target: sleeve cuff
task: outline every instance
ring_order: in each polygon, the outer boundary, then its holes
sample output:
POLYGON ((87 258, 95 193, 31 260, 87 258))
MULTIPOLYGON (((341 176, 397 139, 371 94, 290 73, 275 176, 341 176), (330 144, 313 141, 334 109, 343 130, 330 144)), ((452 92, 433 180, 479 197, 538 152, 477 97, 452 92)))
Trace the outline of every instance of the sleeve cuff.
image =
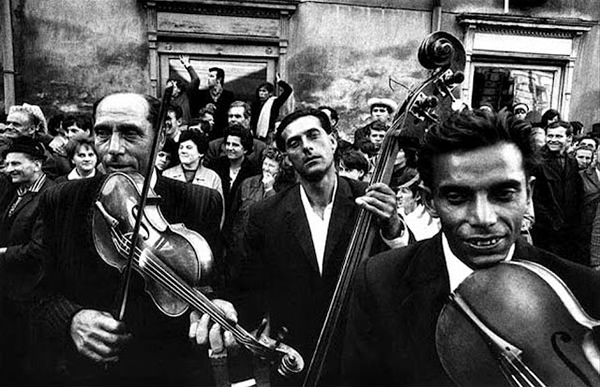
POLYGON ((380 231, 379 230, 380 236, 386 245, 392 249, 403 247, 407 246, 409 243, 409 232, 407 232, 407 226, 403 221, 404 227, 401 234, 401 235, 393 239, 388 239, 384 237, 382 232, 380 231))

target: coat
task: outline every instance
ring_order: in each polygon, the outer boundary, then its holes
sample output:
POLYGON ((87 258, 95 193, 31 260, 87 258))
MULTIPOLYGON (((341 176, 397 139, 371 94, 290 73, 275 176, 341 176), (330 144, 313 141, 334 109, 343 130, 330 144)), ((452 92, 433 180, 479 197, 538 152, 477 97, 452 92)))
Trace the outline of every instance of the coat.
MULTIPOLYGON (((43 245, 49 256, 44 266, 44 277, 35 292, 33 327, 36 341, 36 360, 39 370, 36 376, 47 378, 55 377, 61 384, 86 385, 117 385, 119 381, 127 385, 170 382, 177 385, 193 379, 202 371, 204 351, 194 352, 188 341, 189 318, 187 313, 179 317, 169 317, 160 312, 146 292, 144 280, 137 273, 133 273, 126 317, 127 328, 133 335, 133 339, 117 364, 107 370, 79 355, 71 341, 69 331, 73 316, 84 308, 113 312, 121 280, 120 272, 106 263, 99 255, 94 246, 94 229, 91 222, 95 201, 107 176, 97 176, 93 178, 66 182, 46 192, 40 202, 43 224, 43 245)), ((207 240, 215 256, 220 255, 219 226, 222 210, 222 199, 216 190, 158 177, 154 190, 161 198, 159 208, 169 224, 183 223, 186 227, 199 233, 207 240)))
MULTIPOLYGON (((438 316, 450 293, 450 285, 442 246, 441 233, 432 238, 404 248, 387 251, 362 263, 355 280, 344 346, 343 367, 348 386, 454 386, 442 367, 436 351, 435 333, 438 316)), ((594 318, 600 318, 600 273, 563 259, 518 239, 513 259, 523 259, 541 264, 555 273, 568 285, 585 310, 594 318)))
MULTIPOLYGON (((239 275, 234 281, 241 322, 249 327, 255 326, 267 312, 270 318, 272 337, 284 327, 289 331, 284 342, 299 351, 305 362, 309 363, 335 287, 359 210, 353 199, 364 194, 367 184, 340 177, 335 198, 328 230, 323 261, 323 274, 320 274, 308 223, 301 200, 299 184, 295 185, 259 202, 251 208, 245 237, 247 252, 240 265, 239 275)), ((334 354, 329 373, 331 380, 335 380, 337 371, 337 361, 334 354)), ((373 250, 382 249, 382 241, 376 239, 373 250)), ((339 354, 336 340, 330 353, 339 354)), ((285 383, 295 384, 302 382, 292 380, 285 383)))

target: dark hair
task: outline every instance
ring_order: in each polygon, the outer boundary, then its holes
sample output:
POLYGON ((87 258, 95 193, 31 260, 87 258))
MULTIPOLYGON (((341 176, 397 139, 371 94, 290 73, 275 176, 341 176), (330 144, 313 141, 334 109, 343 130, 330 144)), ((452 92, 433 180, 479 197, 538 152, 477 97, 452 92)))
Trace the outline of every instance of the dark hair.
POLYGON ((343 152, 341 156, 341 160, 344 164, 347 169, 355 169, 363 172, 367 174, 369 169, 369 165, 367 160, 363 154, 359 151, 355 149, 350 148, 343 152))
POLYGON ((89 131, 91 134, 92 126, 92 121, 91 117, 87 114, 80 115, 73 115, 67 116, 62 123, 62 127, 65 131, 69 127, 75 125, 81 129, 85 131, 89 131))
POLYGON ((598 138, 595 137, 590 134, 587 134, 583 136, 579 139, 579 143, 580 141, 588 139, 594 141, 594 142, 596 145, 597 148, 598 146, 598 138))
MULTIPOLYGON (((63 114, 59 113, 50 118, 47 123, 48 127, 48 133, 53 136, 57 136, 59 134, 58 129, 61 129, 64 118, 63 114)), ((4 123, 5 119, 0 121, 4 123)))
POLYGON ((563 128, 567 129, 566 130, 566 135, 570 137, 573 133, 573 129, 570 123, 565 121, 559 121, 561 120, 554 122, 549 124, 546 128, 546 134, 548 130, 548 129, 563 128))
POLYGON ((550 109, 543 113, 543 114, 541 118, 541 126, 544 127, 544 128, 548 126, 549 122, 557 116, 559 121, 561 119, 560 114, 557 110, 553 109, 550 109))
POLYGON ((80 148, 85 145, 89 146, 98 157, 98 153, 96 149, 93 136, 84 133, 80 133, 70 139, 66 144, 65 149, 68 159, 71 160, 80 148))
POLYGON ((235 136, 240 137, 241 143, 246 153, 250 153, 253 148, 253 138, 251 133, 249 129, 243 127, 242 125, 236 123, 231 125, 225 128, 224 134, 225 142, 228 136, 235 136))
POLYGON ((570 123, 573 129, 573 134, 576 135, 582 134, 582 133, 584 126, 580 121, 571 121, 570 123))
POLYGON ((465 152, 504 143, 513 144, 520 150, 523 158, 523 167, 527 177, 531 176, 538 161, 536 153, 529 139, 531 128, 530 124, 525 121, 514 119, 510 112, 491 113, 478 110, 466 110, 455 112, 441 124, 435 125, 425 134, 424 142, 418 154, 418 170, 425 185, 433 190, 433 164, 435 159, 442 155, 460 152, 465 152))
POLYGON ((261 88, 263 88, 267 90, 268 92, 272 94, 274 91, 274 86, 272 83, 268 82, 263 82, 257 87, 256 92, 257 97, 258 95, 258 93, 261 88))
POLYGON ((296 120, 302 117, 307 116, 313 116, 320 120, 321 125, 325 132, 329 134, 332 130, 331 125, 329 119, 325 113, 320 110, 312 108, 307 109, 303 109, 297 110, 283 118, 277 129, 275 138, 277 147, 283 152, 285 152, 285 142, 283 138, 282 139, 282 134, 286 127, 296 120))
POLYGON ((181 119, 183 116, 183 110, 180 105, 176 105, 170 104, 167 110, 167 112, 171 112, 171 111, 175 113, 175 116, 177 120, 181 119))
POLYGON ((207 135, 200 131, 196 129, 189 129, 182 132, 179 138, 179 145, 186 141, 191 140, 197 147, 199 154, 206 154, 208 147, 208 139, 207 135))
POLYGON ((234 107, 243 107, 244 109, 244 116, 246 119, 251 117, 251 108, 249 104, 243 101, 237 100, 233 102, 230 105, 228 110, 229 110, 234 107))
POLYGON ((216 72, 217 78, 218 81, 219 79, 222 86, 224 83, 224 81, 225 73, 223 69, 218 67, 211 67, 210 69, 209 67, 209 72, 216 72))
MULTIPOLYGON (((155 128, 159 113, 161 102, 160 100, 154 97, 149 95, 132 93, 141 97, 148 103, 148 109, 149 107, 148 115, 146 118, 151 124, 152 128, 155 128)), ((121 93, 113 93, 103 97, 95 102, 93 106, 93 116, 94 122, 96 117, 97 109, 100 103, 106 98, 113 95, 119 94, 121 93)))
POLYGON ((367 136, 370 136, 372 131, 372 130, 379 131, 387 131, 388 129, 388 127, 383 123, 379 121, 375 121, 373 122, 367 126, 367 136))
POLYGON ((331 107, 329 106, 324 105, 318 107, 318 110, 327 110, 329 111, 331 115, 331 119, 337 122, 339 120, 339 116, 337 111, 331 107))
POLYGON ((185 84, 183 80, 179 78, 175 77, 171 77, 167 79, 167 84, 170 82, 174 82, 176 85, 178 89, 183 90, 185 86, 185 84))

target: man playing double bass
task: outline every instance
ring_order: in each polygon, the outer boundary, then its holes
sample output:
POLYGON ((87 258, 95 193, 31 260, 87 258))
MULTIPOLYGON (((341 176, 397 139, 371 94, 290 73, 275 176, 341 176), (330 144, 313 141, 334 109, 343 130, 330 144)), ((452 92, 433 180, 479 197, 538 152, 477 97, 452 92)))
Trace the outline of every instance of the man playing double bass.
POLYGON ((589 315, 597 320, 600 316, 600 277, 598 273, 530 245, 519 237, 522 220, 532 197, 535 154, 529 140, 530 125, 506 115, 476 111, 462 110, 428 132, 419 155, 419 172, 426 186, 426 196, 429 207, 441 219, 442 231, 431 239, 403 248, 382 253, 364 262, 357 272, 347 328, 343 359, 343 367, 348 386, 454 386, 444 370, 436 350, 436 325, 441 311, 449 296, 467 276, 477 270, 492 266, 502 261, 527 260, 541 264, 559 276, 569 287, 589 315))
MULTIPOLYGON (((66 183, 46 192, 40 204, 44 226, 43 241, 48 258, 44 266, 45 274, 36 291, 33 327, 39 345, 34 359, 41 383, 48 384, 52 381, 64 385, 146 385, 200 385, 210 383, 205 360, 206 351, 196 351, 188 340, 189 322, 188 313, 176 318, 164 316, 144 291, 145 285, 141 277, 133 273, 124 321, 118 321, 113 313, 117 307, 121 273, 102 260, 94 245, 91 218, 100 189, 107 176, 98 177, 66 183)), ((148 169, 150 149, 157 125, 160 101, 148 96, 122 93, 109 95, 98 102, 94 110, 94 134, 99 157, 107 172, 144 173, 148 169)), ((155 192, 161 196, 160 209, 169 224, 181 223, 205 237, 217 257, 219 253, 219 226, 222 213, 222 199, 217 191, 205 187, 190 185, 158 176, 152 183, 155 192)))
MULTIPOLYGON (((308 368, 343 261, 360 207, 372 212, 379 225, 380 235, 376 242, 380 249, 384 248, 383 241, 392 246, 405 245, 409 238, 396 211, 395 194, 386 184, 375 184, 367 188, 366 184, 338 176, 334 163, 334 154, 337 143, 332 133, 329 118, 320 110, 308 109, 297 111, 285 117, 277 129, 276 140, 278 148, 285 151, 298 176, 299 183, 259 203, 250 210, 249 224, 246 230, 247 255, 242 258, 235 283, 234 292, 242 296, 232 300, 240 314, 239 318, 243 326, 257 326, 263 316, 269 315, 272 337, 285 326, 288 333, 284 339, 285 343, 298 350, 308 368)), ((221 352, 224 348, 218 325, 213 325, 208 333, 208 316, 204 316, 197 326, 197 339, 202 343, 209 341, 214 352, 221 352)), ((325 385, 339 384, 339 341, 334 343, 322 379, 325 385)), ((271 380, 271 384, 301 385, 302 374, 295 380, 271 380)), ((232 315, 236 314, 231 306, 225 310, 232 315)))

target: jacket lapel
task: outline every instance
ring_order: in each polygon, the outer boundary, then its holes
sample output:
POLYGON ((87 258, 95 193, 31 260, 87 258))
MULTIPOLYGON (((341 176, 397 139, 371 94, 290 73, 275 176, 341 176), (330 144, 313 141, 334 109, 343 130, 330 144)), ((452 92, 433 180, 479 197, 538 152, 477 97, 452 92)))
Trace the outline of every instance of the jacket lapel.
POLYGON ((324 254, 323 271, 324 276, 331 274, 333 269, 336 278, 343 259, 344 259, 347 246, 338 246, 342 238, 349 240, 349 236, 343 233, 355 229, 351 225, 347 225, 348 222, 353 222, 356 211, 355 204, 351 189, 347 181, 338 177, 338 185, 328 229, 327 237, 324 254), (335 251, 343 253, 334 254, 335 251))
POLYGON ((292 199, 287 203, 287 207, 285 211, 285 221, 290 233, 296 238, 304 253, 305 257, 318 275, 319 272, 318 265, 308 222, 300 196, 300 188, 298 184, 290 193, 292 199))

